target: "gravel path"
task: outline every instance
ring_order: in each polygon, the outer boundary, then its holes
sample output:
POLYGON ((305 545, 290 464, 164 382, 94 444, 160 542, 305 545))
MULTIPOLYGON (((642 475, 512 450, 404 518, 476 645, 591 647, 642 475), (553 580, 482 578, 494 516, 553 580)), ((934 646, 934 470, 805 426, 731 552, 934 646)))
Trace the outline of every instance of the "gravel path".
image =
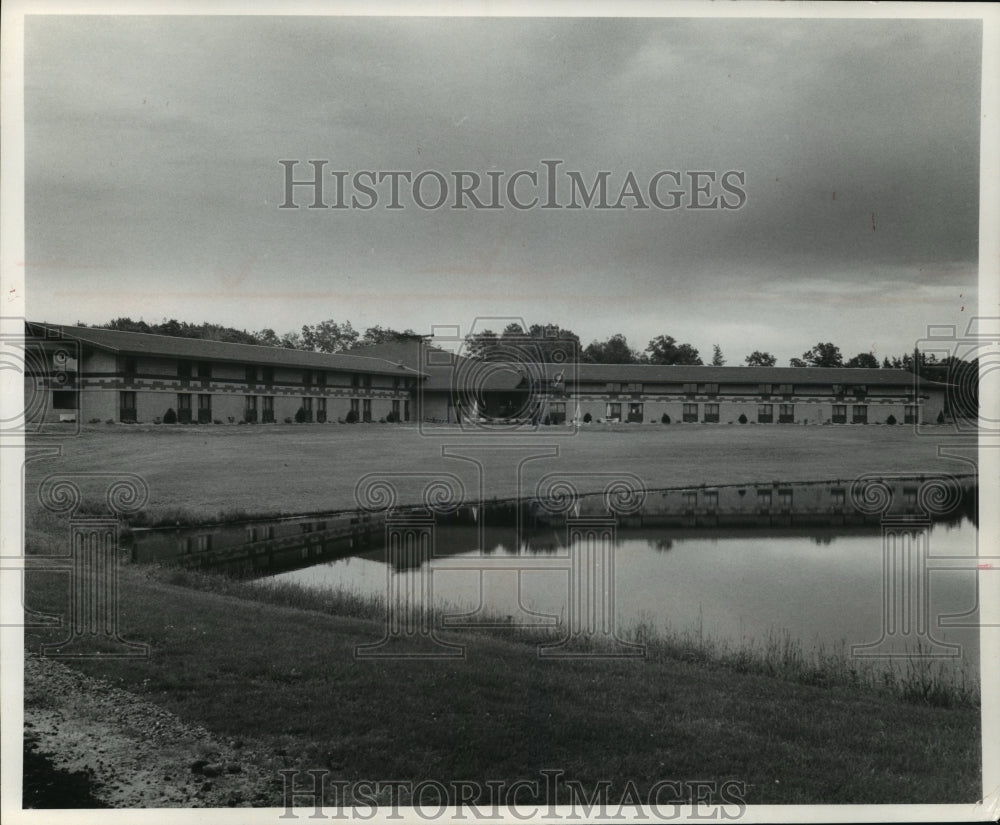
MULTIPOLYGON (((97 802, 112 808, 151 807, 191 807, 278 806, 281 798, 280 759, 249 740, 218 740, 202 727, 185 723, 175 715, 106 682, 80 673, 55 660, 31 655, 25 657, 25 750, 46 755, 56 771, 85 775, 90 781, 90 793, 97 802)), ((33 798, 27 786, 33 781, 44 785, 50 779, 32 775, 26 775, 25 801, 33 798)), ((44 760, 30 760, 31 765, 43 764, 44 760)))

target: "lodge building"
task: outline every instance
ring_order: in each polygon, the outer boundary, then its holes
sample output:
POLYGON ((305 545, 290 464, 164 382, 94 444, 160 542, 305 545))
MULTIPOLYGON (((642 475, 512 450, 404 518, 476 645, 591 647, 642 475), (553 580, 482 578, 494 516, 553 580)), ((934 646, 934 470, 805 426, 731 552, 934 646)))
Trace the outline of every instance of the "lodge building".
POLYGON ((491 362, 468 358, 429 345, 418 335, 345 353, 334 354, 82 327, 29 323, 26 330, 30 356, 25 372, 26 415, 29 420, 140 423, 169 422, 185 423, 376 422, 530 422, 555 425, 575 422, 741 424, 933 424, 948 416, 946 387, 903 370, 884 369, 676 366, 621 364, 549 364, 534 362, 491 362))

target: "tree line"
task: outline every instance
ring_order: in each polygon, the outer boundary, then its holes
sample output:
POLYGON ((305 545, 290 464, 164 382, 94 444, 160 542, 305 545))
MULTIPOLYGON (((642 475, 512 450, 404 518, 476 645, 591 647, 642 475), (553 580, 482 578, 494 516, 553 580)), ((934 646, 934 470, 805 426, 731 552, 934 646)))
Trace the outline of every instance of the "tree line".
MULTIPOLYGON (((578 334, 557 324, 532 324, 526 329, 513 322, 498 333, 488 330, 466 336, 464 355, 490 361, 527 360, 557 363, 684 365, 704 365, 699 350, 689 343, 679 342, 672 336, 664 334, 653 337, 642 351, 632 348, 624 334, 615 334, 604 340, 594 340, 584 347, 578 334)), ((249 331, 207 322, 196 324, 171 319, 155 323, 121 317, 94 327, 99 328, 329 353, 354 351, 372 345, 420 336, 409 328, 401 331, 380 325, 370 326, 360 333, 348 321, 340 322, 330 319, 279 335, 271 328, 249 331)), ((917 372, 932 380, 955 382, 956 374, 966 383, 974 373, 978 380, 978 363, 950 357, 939 360, 934 353, 915 351, 897 356, 885 356, 881 362, 871 353, 863 352, 845 359, 839 347, 831 342, 819 342, 800 356, 790 359, 788 366, 838 368, 891 368, 917 372)), ((741 366, 776 367, 778 359, 768 351, 755 350, 744 358, 741 366)), ((727 363, 720 346, 715 344, 709 364, 721 367, 727 363)))

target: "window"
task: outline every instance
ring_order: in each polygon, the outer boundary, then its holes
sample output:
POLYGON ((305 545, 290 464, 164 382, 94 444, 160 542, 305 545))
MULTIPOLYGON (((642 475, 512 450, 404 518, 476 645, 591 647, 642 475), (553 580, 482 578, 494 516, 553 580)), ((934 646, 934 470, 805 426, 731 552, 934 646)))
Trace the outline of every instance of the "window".
POLYGON ((247 395, 245 398, 245 408, 244 419, 249 423, 256 423, 258 419, 258 401, 257 396, 251 395, 247 395))
POLYGON ((846 405, 835 404, 832 408, 832 423, 837 424, 845 424, 847 421, 847 410, 846 405))
POLYGON ((177 410, 179 423, 190 423, 192 419, 192 395, 187 393, 177 395, 177 410))
POLYGON ((709 423, 718 423, 719 419, 719 404, 715 403, 705 403, 704 422, 709 423))
POLYGON ((360 375, 355 373, 351 375, 351 387, 354 389, 358 389, 360 386, 360 375))
POLYGON ((904 423, 909 424, 913 424, 917 423, 917 407, 914 405, 906 405, 904 412, 904 423))
POLYGON ((718 506, 718 491, 714 490, 708 490, 704 492, 704 499, 706 509, 715 510, 718 506))
POLYGON ((630 403, 628 407, 628 416, 627 418, 628 422, 637 423, 642 423, 643 419, 643 403, 630 403))
POLYGON ((778 394, 785 398, 790 398, 793 394, 793 389, 794 389, 792 384, 780 384, 778 387, 778 394))
POLYGON ((918 492, 916 487, 904 487, 903 494, 904 504, 908 510, 913 510, 917 507, 918 497, 918 492))
POLYGON ((52 407, 56 410, 78 410, 77 390, 54 390, 52 393, 52 407))
POLYGON ((622 410, 621 403, 608 403, 606 416, 609 421, 621 421, 622 410))
POLYGON ((303 397, 301 403, 301 409, 304 414, 303 421, 306 422, 313 422, 313 399, 310 397, 303 397))
POLYGON ((211 534, 208 534, 195 536, 193 540, 194 550, 197 552, 205 552, 211 549, 211 534))
POLYGON ((393 389, 398 391, 400 388, 401 379, 397 376, 393 376, 393 389))
POLYGON ((716 397, 719 393, 719 385, 716 383, 708 383, 704 385, 704 392, 707 396, 712 397, 716 397))
POLYGON ((262 419, 263 423, 274 423, 275 419, 274 406, 274 396, 264 396, 262 399, 262 419))
POLYGON ((365 374, 363 377, 363 388, 366 390, 370 390, 372 386, 372 376, 369 374, 365 374))
POLYGON ((692 398, 696 396, 698 387, 696 383, 684 383, 683 386, 683 392, 687 397, 692 398))
POLYGON ((178 377, 182 379, 190 379, 192 375, 192 364, 188 361, 179 361, 177 366, 178 370, 178 377))
POLYGON ((757 499, 758 509, 762 511, 766 511, 770 510, 772 499, 772 491, 769 489, 757 489, 757 499))
POLYGON ((255 367, 249 366, 245 368, 245 383, 252 386, 256 383, 257 377, 257 368, 255 367))
POLYGON ((362 421, 369 424, 372 420, 371 399, 366 398, 363 399, 362 414, 362 421))
POLYGON ((794 423, 794 404, 781 404, 779 407, 779 423, 794 423))
POLYGON ((683 422, 697 422, 698 418, 698 404, 683 404, 682 418, 683 422))
POLYGON ((303 370, 303 382, 304 386, 308 387, 313 384, 313 372, 309 370, 303 370))
POLYGON ((791 510, 793 499, 793 492, 791 488, 786 488, 778 490, 778 501, 780 509, 787 512, 791 510))
POLYGON ((400 421, 400 400, 392 400, 392 418, 395 423, 400 421))
POLYGON ((689 512, 693 511, 697 505, 697 491, 683 491, 683 502, 685 510, 689 512))
POLYGON ((831 497, 834 506, 839 508, 844 506, 846 501, 845 488, 833 488, 831 491, 831 497))
POLYGON ((643 383, 628 383, 627 388, 629 393, 635 395, 641 394, 643 391, 643 383))
POLYGON ((125 422, 133 423, 137 421, 136 401, 136 391, 122 391, 120 394, 120 421, 125 422))
POLYGON ((863 399, 867 397, 868 391, 866 385, 855 385, 852 389, 855 398, 859 399, 863 399))
POLYGON ((771 397, 772 391, 772 385, 768 383, 763 383, 759 385, 759 394, 762 398, 767 399, 771 397))
POLYGON ((356 398, 351 398, 350 401, 350 409, 357 417, 360 413, 360 401, 356 398))
POLYGON ((261 371, 262 379, 264 384, 270 385, 274 383, 274 369, 270 367, 264 367, 261 371))
POLYGON ((409 399, 404 399, 404 421, 409 422, 411 418, 410 403, 409 399))
POLYGON ((867 405, 853 405, 852 410, 852 423, 859 424, 866 424, 868 421, 868 417, 867 413, 868 409, 867 405))
POLYGON ((838 400, 843 398, 845 393, 844 385, 838 384, 832 384, 832 393, 838 400))
POLYGON ((212 411, 211 404, 212 396, 209 394, 198 394, 198 423, 212 423, 212 411))
POLYGON ((766 423, 768 424, 773 423, 773 404, 759 404, 757 410, 757 419, 758 423, 766 423))
POLYGON ((201 379, 210 379, 212 376, 211 364, 207 362, 198 362, 197 367, 197 377, 201 379))
POLYGON ((326 387, 327 383, 327 376, 326 372, 322 371, 318 371, 314 373, 315 377, 315 382, 318 387, 326 387))
POLYGON ((327 398, 318 398, 316 401, 317 408, 316 417, 317 422, 322 423, 327 421, 327 398))
POLYGON ((123 369, 125 380, 130 381, 135 378, 137 370, 137 360, 133 357, 126 357, 123 361, 123 369))

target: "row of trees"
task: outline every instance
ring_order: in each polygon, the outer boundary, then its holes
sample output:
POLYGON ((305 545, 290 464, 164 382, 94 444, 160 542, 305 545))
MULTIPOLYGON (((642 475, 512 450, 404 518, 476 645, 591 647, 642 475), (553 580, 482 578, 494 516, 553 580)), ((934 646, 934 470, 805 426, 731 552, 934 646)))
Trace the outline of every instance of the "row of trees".
MULTIPOLYGON (((369 327, 360 335, 348 321, 339 323, 331 319, 312 325, 303 325, 300 332, 287 332, 280 336, 272 329, 268 328, 253 332, 211 323, 193 324, 172 319, 150 324, 141 320, 135 321, 125 316, 95 327, 100 328, 235 343, 260 345, 329 353, 347 351, 374 344, 415 336, 412 329, 400 331, 378 325, 369 327)), ((87 325, 78 322, 79 327, 87 325)))
MULTIPOLYGON (((578 360, 583 363, 679 365, 703 365, 698 349, 669 335, 660 335, 650 340, 642 352, 632 348, 623 334, 614 334, 604 341, 596 340, 583 347, 577 334, 556 324, 532 324, 525 330, 520 324, 509 324, 499 335, 489 330, 466 336, 465 354, 471 357, 497 361, 525 359, 556 363, 578 360)), ((367 346, 416 336, 412 328, 401 331, 379 325, 368 327, 360 334, 349 321, 341 322, 330 319, 279 336, 272 328, 252 332, 212 323, 193 324, 172 319, 154 323, 123 317, 97 326, 101 328, 330 353, 355 350, 367 346)), ((819 342, 799 357, 790 359, 789 365, 797 367, 856 368, 894 368, 917 372, 933 380, 952 381, 957 372, 978 374, 978 363, 952 358, 939 359, 932 353, 915 351, 900 356, 884 357, 881 363, 872 353, 860 353, 846 360, 837 345, 830 342, 819 342)), ((743 363, 748 366, 776 366, 777 358, 769 352, 756 350, 746 356, 743 363)), ((715 344, 710 362, 714 367, 727 364, 720 347, 715 344)))

